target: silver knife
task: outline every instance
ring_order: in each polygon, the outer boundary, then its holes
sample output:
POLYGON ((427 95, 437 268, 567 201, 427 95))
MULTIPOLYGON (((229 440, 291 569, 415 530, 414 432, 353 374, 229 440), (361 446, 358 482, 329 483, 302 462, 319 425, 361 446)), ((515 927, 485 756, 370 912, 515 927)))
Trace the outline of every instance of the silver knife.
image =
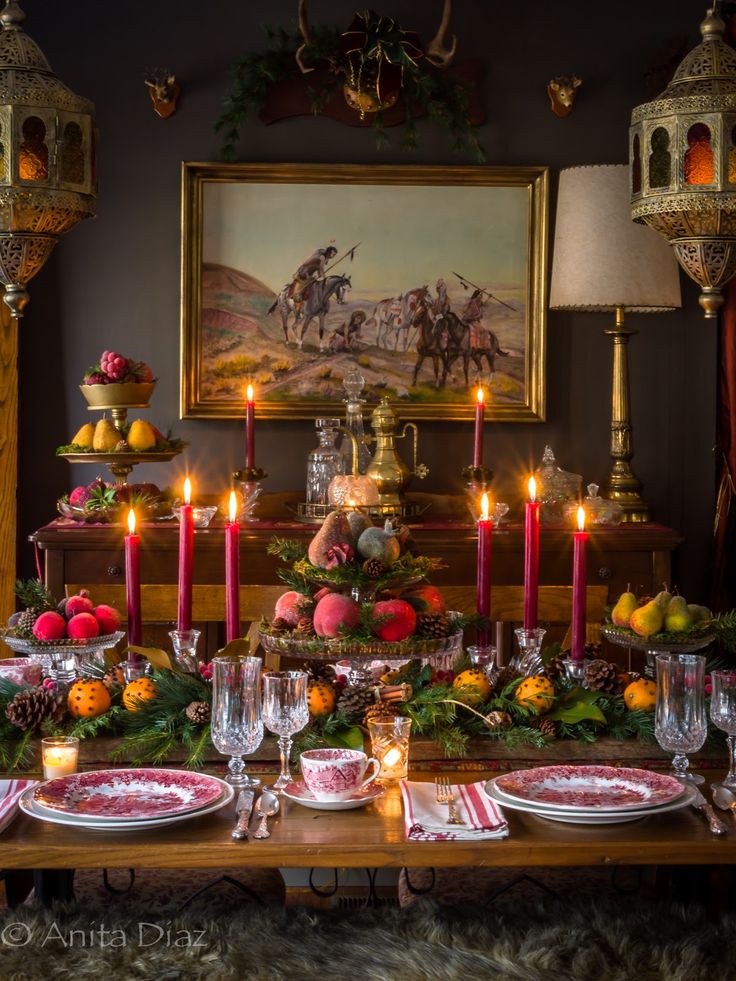
POLYGON ((251 790, 244 790, 239 793, 237 800, 236 809, 237 821, 231 834, 233 839, 238 840, 249 840, 249 834, 248 826, 253 806, 254 798, 254 792, 251 790))
POLYGON ((712 805, 708 803, 698 788, 693 784, 688 784, 691 788, 693 796, 692 807, 704 814, 708 822, 709 828, 712 834, 717 835, 722 835, 727 833, 727 826, 715 813, 712 805))

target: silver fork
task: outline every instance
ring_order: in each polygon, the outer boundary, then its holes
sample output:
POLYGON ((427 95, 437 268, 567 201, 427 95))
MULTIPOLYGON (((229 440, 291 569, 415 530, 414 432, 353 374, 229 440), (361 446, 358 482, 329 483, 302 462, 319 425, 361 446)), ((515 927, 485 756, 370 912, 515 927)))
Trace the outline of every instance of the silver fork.
POLYGON ((461 825, 465 823, 460 819, 456 808, 454 795, 448 777, 438 776, 435 781, 436 785, 436 798, 439 803, 448 803, 448 817, 446 823, 454 825, 461 825))

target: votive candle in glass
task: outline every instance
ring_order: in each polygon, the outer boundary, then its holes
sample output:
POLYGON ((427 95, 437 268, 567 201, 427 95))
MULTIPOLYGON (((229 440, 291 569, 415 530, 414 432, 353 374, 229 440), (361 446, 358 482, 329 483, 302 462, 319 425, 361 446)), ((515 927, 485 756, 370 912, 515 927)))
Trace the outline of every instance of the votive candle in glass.
POLYGON ((71 775, 77 772, 79 739, 75 737, 65 736, 61 737, 44 737, 41 742, 43 775, 45 780, 71 775))
POLYGON ((372 750, 372 755, 382 764, 378 778, 380 782, 395 781, 406 779, 408 775, 409 741, 411 726, 411 719, 399 716, 378 720, 370 720, 368 724, 372 750))

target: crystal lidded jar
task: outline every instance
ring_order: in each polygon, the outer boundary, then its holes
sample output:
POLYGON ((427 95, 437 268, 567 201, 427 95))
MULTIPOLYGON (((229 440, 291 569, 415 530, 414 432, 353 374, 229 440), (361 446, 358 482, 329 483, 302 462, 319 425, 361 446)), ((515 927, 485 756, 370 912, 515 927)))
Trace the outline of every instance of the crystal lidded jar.
POLYGON ((344 473, 344 457, 335 444, 340 424, 339 419, 334 417, 316 418, 315 423, 318 433, 318 446, 308 454, 307 465, 306 503, 326 505, 328 501, 328 490, 333 477, 344 473))

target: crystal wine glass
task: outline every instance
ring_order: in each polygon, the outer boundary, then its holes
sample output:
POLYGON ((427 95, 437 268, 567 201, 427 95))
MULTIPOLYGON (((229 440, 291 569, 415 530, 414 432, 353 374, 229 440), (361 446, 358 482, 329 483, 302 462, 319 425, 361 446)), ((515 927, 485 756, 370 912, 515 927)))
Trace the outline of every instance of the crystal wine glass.
POLYGON ((707 735, 707 724, 704 694, 704 657, 700 655, 665 653, 656 657, 657 679, 657 697, 655 715, 655 735, 661 749, 675 753, 672 765, 674 777, 696 783, 703 783, 704 777, 687 772, 689 763, 687 755, 702 748, 707 735))
POLYGON ((718 670, 711 672, 712 691, 710 709, 710 715, 713 722, 718 728, 727 733, 727 740, 730 756, 729 770, 721 785, 732 791, 736 792, 736 672, 729 670, 718 670))
POLYGON ((255 752, 263 738, 263 723, 261 717, 260 673, 261 659, 254 657, 244 657, 224 656, 212 658, 212 685, 211 739, 218 752, 230 756, 226 781, 239 788, 257 787, 261 781, 247 776, 242 756, 255 752))
POLYGON ((263 678, 263 720, 266 727, 279 737, 278 742, 281 760, 281 773, 271 789, 280 793, 292 780, 289 768, 289 759, 293 735, 307 725, 309 718, 307 699, 308 675, 301 671, 267 672, 263 678))

